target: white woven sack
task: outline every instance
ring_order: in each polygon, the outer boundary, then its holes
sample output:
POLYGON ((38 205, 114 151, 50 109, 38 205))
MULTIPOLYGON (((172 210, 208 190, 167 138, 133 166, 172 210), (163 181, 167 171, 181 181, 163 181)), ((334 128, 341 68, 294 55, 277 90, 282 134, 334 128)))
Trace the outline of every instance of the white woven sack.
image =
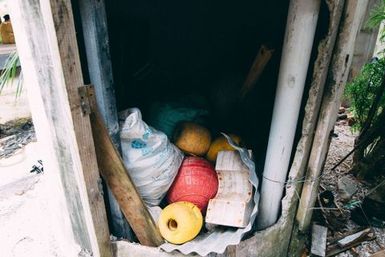
POLYGON ((123 156, 123 160, 130 176, 137 188, 144 202, 150 206, 155 206, 159 204, 167 192, 175 177, 182 162, 183 156, 182 152, 170 142, 165 134, 150 127, 143 121, 140 110, 136 108, 125 110, 125 120, 121 129, 120 136, 123 156))

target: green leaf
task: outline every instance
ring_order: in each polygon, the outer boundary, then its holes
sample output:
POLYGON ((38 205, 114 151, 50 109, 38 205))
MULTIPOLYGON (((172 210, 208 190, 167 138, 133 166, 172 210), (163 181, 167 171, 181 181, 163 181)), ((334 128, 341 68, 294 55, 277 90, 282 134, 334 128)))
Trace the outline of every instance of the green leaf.
MULTIPOLYGON (((353 79, 353 81, 346 86, 344 94, 345 96, 351 103, 350 110, 357 121, 356 124, 351 128, 354 130, 360 130, 362 126, 366 120, 368 114, 379 88, 381 85, 385 70, 385 58, 381 56, 378 60, 364 65, 359 75, 353 79)), ((385 108, 385 95, 383 95, 380 101, 378 110, 381 110, 385 108)), ((373 120, 375 122, 380 112, 378 112, 373 120)))
MULTIPOLYGON (((381 24, 385 19, 385 0, 382 0, 378 5, 374 7, 370 14, 370 16, 367 22, 366 23, 366 27, 372 29, 379 27, 381 24)), ((385 38, 385 32, 383 28, 380 32, 379 30, 379 38, 381 42, 384 42, 385 38)))
MULTIPOLYGON (((18 67, 20 63, 19 61, 19 57, 16 51, 12 53, 8 56, 8 57, 5 64, 0 76, 0 95, 2 91, 2 90, 17 77, 18 73, 18 67)), ((19 80, 17 84, 16 93, 16 98, 20 96, 23 88, 23 77, 21 71, 20 73, 19 80)))

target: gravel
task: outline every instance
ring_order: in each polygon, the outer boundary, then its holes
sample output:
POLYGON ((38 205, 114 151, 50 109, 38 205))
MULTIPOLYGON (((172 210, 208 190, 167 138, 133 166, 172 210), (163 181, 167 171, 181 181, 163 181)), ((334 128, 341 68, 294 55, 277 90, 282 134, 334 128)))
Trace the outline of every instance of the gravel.
POLYGON ((21 149, 26 145, 31 142, 35 142, 36 138, 33 124, 31 119, 19 119, 19 120, 8 122, 4 124, 0 124, 0 159, 7 158, 11 156, 21 149))
MULTIPOLYGON (((338 121, 334 129, 334 133, 336 136, 332 139, 320 184, 321 188, 332 191, 335 197, 336 204, 346 216, 346 223, 337 231, 329 231, 328 237, 328 241, 331 241, 337 237, 346 236, 362 228, 349 219, 350 217, 350 210, 347 203, 338 195, 338 188, 337 183, 340 178, 347 176, 355 182, 358 189, 356 193, 353 196, 349 203, 356 201, 362 201, 369 190, 373 186, 364 181, 359 181, 351 174, 349 172, 352 166, 352 155, 334 170, 331 170, 342 158, 346 156, 348 152, 352 150, 354 145, 355 134, 351 132, 351 127, 347 126, 346 121, 338 121)), ((338 257, 360 257, 369 256, 385 248, 385 229, 379 228, 373 228, 376 235, 376 239, 368 242, 364 242, 357 246, 345 252, 335 255, 338 257)))

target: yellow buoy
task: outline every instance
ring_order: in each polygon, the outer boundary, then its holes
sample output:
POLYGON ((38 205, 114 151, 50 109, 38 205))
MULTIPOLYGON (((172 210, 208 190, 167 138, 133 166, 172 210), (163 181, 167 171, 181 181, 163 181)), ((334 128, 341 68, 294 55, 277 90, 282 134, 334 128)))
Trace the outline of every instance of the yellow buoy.
MULTIPOLYGON (((210 147, 206 156, 207 159, 212 162, 215 162, 218 154, 221 151, 233 151, 235 150, 228 142, 226 138, 222 135, 221 135, 213 141, 210 147)), ((241 139, 240 137, 236 135, 230 134, 230 138, 237 144, 240 144, 241 139)))
POLYGON ((211 142, 211 136, 210 131, 206 128, 195 123, 189 122, 184 122, 179 124, 176 130, 174 138, 174 142, 176 146, 186 153, 198 156, 204 156, 207 152, 210 146, 211 142))
POLYGON ((197 206, 189 202, 185 202, 176 202, 169 205, 165 208, 162 211, 159 218, 158 225, 160 232, 164 239, 171 243, 176 244, 182 244, 195 238, 199 233, 203 225, 203 218, 201 212, 197 206))

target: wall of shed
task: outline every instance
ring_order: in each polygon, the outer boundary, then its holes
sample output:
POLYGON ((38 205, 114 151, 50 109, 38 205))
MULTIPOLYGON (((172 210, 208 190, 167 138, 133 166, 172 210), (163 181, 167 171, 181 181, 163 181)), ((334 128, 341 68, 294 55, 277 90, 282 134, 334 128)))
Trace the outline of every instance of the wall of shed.
POLYGON ((370 61, 373 56, 376 45, 377 37, 378 37, 379 27, 375 28, 368 28, 366 25, 372 11, 381 1, 379 0, 369 0, 368 6, 366 11, 365 16, 362 21, 362 25, 356 40, 351 68, 348 80, 350 81, 358 75, 363 65, 370 61))
MULTIPOLYGON (((136 100, 139 106, 142 103, 146 104, 156 99, 151 99, 143 102, 139 100, 136 93, 140 94, 140 90, 146 91, 149 87, 153 89, 166 91, 168 93, 173 92, 169 90, 179 90, 184 91, 193 88, 198 90, 207 87, 206 83, 210 83, 214 84, 210 78, 205 81, 208 75, 206 70, 200 70, 190 66, 194 64, 194 62, 186 63, 187 66, 171 64, 163 63, 160 68, 151 79, 143 84, 143 81, 139 82, 128 81, 131 79, 128 71, 134 72, 138 67, 133 68, 129 65, 125 65, 126 61, 132 60, 126 57, 130 54, 137 54, 137 51, 126 49, 127 45, 123 44, 121 40, 129 45, 135 43, 124 41, 130 39, 132 40, 136 38, 131 35, 124 30, 122 30, 122 24, 111 22, 112 30, 118 30, 118 36, 112 32, 112 38, 118 37, 119 41, 115 38, 115 49, 113 43, 111 50, 116 52, 115 57, 116 63, 113 56, 113 64, 119 68, 115 68, 114 73, 117 77, 120 84, 118 88, 124 86, 116 91, 122 90, 124 102, 119 104, 121 109, 127 103, 134 104, 136 100), (167 74, 173 77, 176 73, 176 77, 170 78, 166 76, 167 74), (190 77, 198 74, 198 79, 190 77), (129 51, 127 55, 121 54, 125 51, 129 51), (171 65, 170 70, 167 70, 167 65, 171 65), (172 69, 174 68, 179 68, 179 72, 172 69), (160 76, 159 72, 167 71, 160 76), (166 79, 159 83, 160 79, 166 79), (127 94, 123 93, 126 89, 127 94), (125 33, 129 35, 122 36, 125 33), (187 73, 192 71, 192 74, 187 73), (135 90, 136 87, 139 91, 135 90), (132 98, 130 102, 130 97, 132 98)), ((298 201, 298 197, 301 186, 298 182, 292 184, 288 184, 286 188, 286 195, 282 201, 282 215, 277 224, 263 231, 255 233, 255 235, 241 243, 239 246, 232 247, 223 255, 209 255, 212 256, 237 256, 241 257, 248 256, 285 256, 288 250, 289 241, 292 230, 294 217, 296 210, 298 201), (276 244, 276 242, 280 242, 280 244, 276 244)), ((293 163, 289 175, 290 180, 299 180, 303 176, 305 169, 312 140, 312 134, 315 126, 314 122, 318 115, 318 109, 319 107, 322 83, 315 85, 311 84, 309 98, 306 105, 305 112, 303 112, 304 118, 304 122, 302 128, 298 129, 302 132, 298 138, 299 142, 297 146, 297 150, 293 156, 293 163)), ((176 255, 163 253, 154 248, 149 249, 145 247, 123 241, 114 242, 115 251, 117 256, 126 256, 134 253, 139 254, 137 256, 160 256, 178 256, 176 255)), ((255 106, 247 106, 247 111, 253 110, 257 112, 250 116, 247 121, 254 120, 257 125, 263 124, 266 125, 261 119, 255 119, 257 114, 260 112, 266 114, 255 106)), ((183 48, 179 49, 179 45, 170 48, 173 52, 177 47, 179 58, 184 53, 196 56, 189 51, 183 52, 183 49, 191 50, 188 48, 183 48)), ((236 67, 244 70, 245 74, 249 66, 245 62, 243 66, 236 62, 234 63, 226 63, 232 67, 236 67)), ((247 129, 256 135, 255 131, 261 132, 254 127, 252 122, 251 125, 247 129)), ((262 91, 256 91, 255 95, 268 99, 262 91)), ((270 106, 271 110, 272 103, 261 102, 255 101, 254 97, 253 101, 265 106, 266 105, 270 106)), ((137 43, 140 48, 147 45, 142 42, 152 42, 147 39, 145 41, 137 43)), ((164 52, 156 48, 155 47, 157 54, 165 55, 165 51, 164 52)), ((229 71, 228 67, 222 66, 219 70, 229 71)), ((271 81, 263 86, 273 84, 274 78, 270 77, 271 81)), ((133 9, 131 8, 117 8, 125 11, 133 9)), ((137 58, 148 57, 148 53, 142 56, 138 55, 137 58)), ((320 81, 325 80, 325 75, 321 75, 320 81)), ((176 12, 172 12, 178 17, 182 14, 176 12)), ((187 36, 185 39, 187 43, 191 39, 187 36)), ((329 45, 325 51, 329 51, 332 45, 329 45)), ((320 64, 327 66, 327 60, 320 64)), ((116 17, 111 17, 109 18, 116 22, 116 17)), ((250 55, 250 64, 254 56, 250 55)), ((242 76, 238 77, 238 81, 242 81, 242 76)), ((109 8, 114 8, 114 4, 113 2, 109 8)), ((130 18, 137 19, 138 17, 134 15, 134 16, 130 18)), ((166 47, 170 47, 168 44, 163 42, 166 47)), ((214 61, 223 60, 223 58, 220 58, 214 61)), ((145 22, 143 26, 147 26, 149 25, 145 22)), ((143 6, 138 11, 143 11, 143 6)), ((343 1, 339 1, 336 5, 338 5, 343 1)), ((172 21, 168 20, 169 24, 172 24, 172 21)), ((159 37, 165 37, 162 33, 159 37)), ((214 72, 214 76, 218 75, 218 73, 214 72)), ((191 61, 192 57, 186 59, 191 61)), ((164 19, 165 17, 161 15, 160 17, 164 19)), ((148 15, 143 18, 148 19, 148 15)), ((230 44, 235 44, 232 40, 230 44)), ((256 52, 259 47, 255 47, 256 52)), ((204 60, 202 64, 207 64, 204 60)), ((272 75, 269 71, 267 74, 272 75)), ((330 4, 330 0, 326 2, 330 4)), ((198 34, 202 31, 198 30, 198 34)), ((139 31, 140 35, 143 31, 139 31)), ((168 56, 163 56, 167 59, 168 56)), ((218 68, 215 64, 214 67, 218 68)), ((159 22, 161 20, 155 20, 159 22)), ((159 56, 157 58, 162 59, 159 56)), ((122 94, 117 93, 121 96, 122 94)), ((189 27, 193 28, 194 26, 189 27)), ((232 73, 236 74, 237 72, 232 73)))
MULTIPOLYGON (((52 21, 50 29, 50 36, 56 41, 55 32, 60 35, 59 42, 51 42, 53 46, 59 45, 55 61, 59 65, 50 65, 49 67, 55 67, 55 77, 57 82, 47 86, 61 85, 61 93, 59 101, 54 102, 51 98, 47 97, 48 103, 56 107, 58 103, 64 102, 66 110, 56 112, 63 115, 63 120, 69 118, 63 114, 72 114, 74 121, 72 125, 72 119, 66 122, 67 127, 78 126, 82 128, 86 127, 89 130, 75 130, 80 134, 76 137, 71 134, 74 138, 71 142, 76 142, 82 146, 90 129, 88 120, 80 115, 79 97, 77 94, 77 86, 81 85, 83 81, 80 70, 79 58, 78 60, 73 26, 71 26, 70 34, 64 32, 69 32, 61 25, 62 13, 63 9, 70 10, 70 7, 64 8, 59 2, 55 2, 55 30, 52 21), (59 54, 65 55, 67 49, 72 48, 76 50, 68 52, 75 55, 63 60, 59 54), (67 93, 72 93, 71 98, 67 104, 67 93), (72 64, 72 60, 76 61, 76 70, 74 71, 72 64), (72 72, 76 72, 77 76, 71 76, 72 72), (84 122, 87 126, 81 126, 84 122), (70 105, 73 109, 69 110, 70 105), (69 44, 71 47, 66 48, 69 44)), ((275 225, 263 231, 257 232, 251 237, 235 247, 230 247, 224 255, 209 255, 218 257, 223 256, 233 257, 258 256, 270 257, 277 256, 285 256, 287 252, 289 241, 298 200, 298 192, 301 187, 301 183, 288 183, 285 188, 286 194, 282 201, 282 213, 281 217, 275 225)), ((305 116, 302 128, 302 135, 297 146, 292 165, 289 174, 289 181, 295 181, 300 180, 303 176, 307 162, 311 140, 311 136, 314 130, 314 125, 311 121, 315 121, 314 117, 318 115, 317 105, 320 94, 316 86, 320 85, 312 85, 310 91, 309 98, 305 110, 305 116)), ((161 253, 155 248, 149 248, 122 241, 114 243, 115 251, 117 256, 132 256, 136 250, 139 257, 143 252, 143 256, 178 256, 178 254, 171 254, 161 253)), ((76 167, 80 168, 83 164, 85 170, 89 166, 80 162, 86 160, 81 151, 93 152, 93 149, 84 149, 75 145, 71 158, 80 163, 76 167)), ((95 180, 91 183, 88 181, 80 183, 82 187, 78 187, 84 191, 86 188, 90 190, 92 185, 97 188, 98 183, 96 183, 97 174, 95 174, 95 180), (87 187, 83 185, 87 183, 87 187)), ((32 41, 25 41, 25 43, 32 42, 41 42, 40 49, 43 54, 46 49, 52 49, 49 47, 41 48, 44 42, 35 35, 32 41)), ((62 132, 54 134, 60 136, 64 143, 68 144, 67 134, 62 132)), ((58 120, 50 116, 52 131, 59 128, 55 125, 58 120)), ((63 155, 61 150, 67 148, 60 147, 52 149, 56 150, 56 159, 63 155)), ((61 171, 71 170, 70 167, 64 167, 65 162, 60 162, 61 171)), ((88 204, 83 205, 90 217, 91 209, 88 204)), ((31 73, 31 78, 37 81, 34 77, 40 72, 31 73)), ((43 83, 35 83, 36 88, 46 85, 43 83)), ((69 19, 67 22, 72 20, 72 15, 63 17, 69 19)), ((37 55, 36 60, 43 59, 44 56, 37 55)), ((50 110, 50 105, 46 104, 45 111, 50 110)), ((96 206, 95 210, 105 210, 99 206, 96 206)), ((39 8, 39 3, 35 1, 34 7, 39 8)), ((78 176, 90 174, 88 172, 84 172, 78 176)), ((101 199, 99 193, 94 198, 101 199)), ((29 61, 26 53, 24 60, 29 61)), ((90 237, 94 237, 94 233, 90 233, 90 237)), ((44 27, 42 22, 37 25, 44 27)), ((47 8, 49 2, 44 2, 47 8)), ((29 44, 28 49, 33 49, 29 44)), ((92 138, 87 140, 92 143, 92 138)), ((63 177, 69 174, 63 173, 63 177)), ((82 198, 87 199, 86 194, 82 198)), ((35 66, 29 65, 30 69, 35 66)), ((70 182, 73 185, 78 183, 70 182)), ((98 168, 93 168, 94 172, 98 168)), ((92 213, 94 218, 96 213, 92 213)), ((98 226, 97 221, 94 226, 98 226)), ((93 165, 97 162, 92 161, 93 165)), ((68 154, 69 151, 63 151, 68 154)), ((98 192, 98 189, 92 190, 98 192)))

